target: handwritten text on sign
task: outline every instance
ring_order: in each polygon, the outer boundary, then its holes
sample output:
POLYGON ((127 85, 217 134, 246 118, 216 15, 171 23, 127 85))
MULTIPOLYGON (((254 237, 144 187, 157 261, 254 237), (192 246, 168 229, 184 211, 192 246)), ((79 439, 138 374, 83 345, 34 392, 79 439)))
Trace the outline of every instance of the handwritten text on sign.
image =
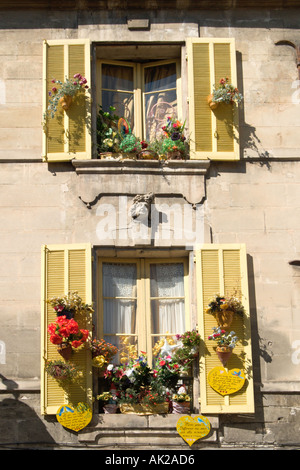
POLYGON ((220 394, 224 396, 235 393, 243 387, 245 380, 245 376, 243 371, 239 369, 232 369, 227 372, 225 368, 221 367, 214 367, 208 374, 208 382, 211 387, 220 394))

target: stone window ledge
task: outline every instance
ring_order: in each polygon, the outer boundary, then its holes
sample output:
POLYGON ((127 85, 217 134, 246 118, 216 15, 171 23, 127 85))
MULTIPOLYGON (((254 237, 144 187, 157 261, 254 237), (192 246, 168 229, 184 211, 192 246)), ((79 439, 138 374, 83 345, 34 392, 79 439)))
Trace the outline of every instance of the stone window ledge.
POLYGON ((89 173, 95 174, 108 173, 132 173, 130 174, 143 173, 172 174, 198 174, 205 175, 210 165, 210 160, 167 160, 162 162, 157 160, 139 160, 125 159, 120 161, 111 159, 92 159, 90 160, 72 160, 72 163, 75 169, 78 174, 89 173))
MULTIPOLYGON (((81 443, 108 444, 121 445, 130 441, 136 444, 146 443, 150 446, 166 445, 172 443, 172 445, 182 444, 186 445, 176 430, 176 425, 179 418, 184 415, 175 414, 139 416, 132 414, 99 414, 93 416, 92 422, 77 435, 81 443)), ((212 443, 216 441, 216 431, 219 426, 219 420, 218 416, 207 416, 211 425, 211 429, 209 434, 202 442, 206 441, 212 443)), ((193 418, 197 414, 191 414, 193 418)))

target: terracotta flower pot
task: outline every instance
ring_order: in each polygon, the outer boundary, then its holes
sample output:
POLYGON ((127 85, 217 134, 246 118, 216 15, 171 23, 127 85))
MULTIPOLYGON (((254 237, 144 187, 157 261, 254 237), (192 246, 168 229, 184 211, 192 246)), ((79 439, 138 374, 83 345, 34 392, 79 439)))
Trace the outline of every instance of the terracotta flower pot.
POLYGON ((59 353, 65 360, 69 360, 72 354, 72 348, 71 344, 67 343, 63 343, 59 345, 58 344, 57 349, 59 353))
POLYGON ((106 404, 103 408, 105 414, 115 414, 117 411, 118 405, 114 404, 106 404))
POLYGON ((231 348, 227 346, 217 346, 216 351, 217 354, 223 366, 225 366, 229 359, 232 353, 232 348, 231 348))
POLYGON ((60 102, 61 106, 65 111, 69 109, 71 105, 72 101, 72 97, 73 96, 65 95, 59 99, 59 104, 60 102))
POLYGON ((230 326, 233 320, 234 316, 234 312, 230 310, 222 310, 220 311, 215 313, 215 315, 217 322, 219 326, 226 329, 227 328, 230 326))
POLYGON ((217 108, 218 107, 218 103, 214 102, 213 100, 213 96, 211 93, 207 98, 208 103, 211 109, 213 110, 217 108))

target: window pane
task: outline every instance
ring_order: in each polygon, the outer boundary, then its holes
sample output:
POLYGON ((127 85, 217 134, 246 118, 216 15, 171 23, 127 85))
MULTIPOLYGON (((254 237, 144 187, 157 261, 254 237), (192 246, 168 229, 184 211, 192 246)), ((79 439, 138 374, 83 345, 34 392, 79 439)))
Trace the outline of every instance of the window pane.
POLYGON ((165 334, 169 333, 176 334, 180 334, 184 333, 185 329, 185 311, 184 300, 177 300, 174 299, 170 300, 152 300, 151 303, 152 329, 152 334, 165 334))
POLYGON ((133 68, 119 65, 102 64, 102 88, 107 89, 114 90, 133 91, 134 87, 133 82, 133 68))
POLYGON ((137 272, 135 264, 103 263, 102 276, 103 274, 103 297, 136 297, 136 284, 137 272))
POLYGON ((162 127, 165 123, 168 116, 176 118, 177 114, 176 71, 176 63, 171 63, 145 68, 144 77, 144 95, 145 117, 146 139, 149 141, 157 140, 161 137, 162 131, 162 127))
POLYGON ((122 344, 123 337, 119 335, 135 335, 128 338, 128 345, 136 345, 137 341, 136 335, 137 329, 136 306, 136 293, 137 271, 136 264, 114 263, 103 263, 102 268, 103 288, 103 325, 104 339, 117 347, 119 351, 113 362, 118 363, 122 358, 121 350, 125 350, 122 344))
POLYGON ((184 296, 184 269, 182 263, 168 263, 164 264, 150 264, 150 279, 151 297, 180 297, 184 296))
POLYGON ((144 86, 144 90, 146 93, 156 91, 161 91, 172 88, 176 88, 176 63, 169 64, 164 64, 159 66, 147 67, 145 69, 145 73, 144 78, 145 82, 144 86))
POLYGON ((134 103, 134 87, 133 68, 131 67, 118 65, 102 64, 102 106, 104 111, 109 111, 109 107, 112 106, 116 109, 115 114, 126 119, 133 129, 134 124, 134 115, 133 111, 134 103))

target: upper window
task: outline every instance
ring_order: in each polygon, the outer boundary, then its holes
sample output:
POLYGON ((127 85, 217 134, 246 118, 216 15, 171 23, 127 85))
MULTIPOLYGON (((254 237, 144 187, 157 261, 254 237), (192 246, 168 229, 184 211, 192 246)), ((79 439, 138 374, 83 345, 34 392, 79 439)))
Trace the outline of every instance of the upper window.
MULTIPOLYGON (((187 274, 186 261, 181 259, 172 261, 139 260, 118 261, 102 260, 100 264, 100 335, 107 341, 117 346, 119 350, 124 351, 128 347, 133 348, 137 354, 143 351, 147 352, 147 356, 150 364, 154 355, 152 350, 158 342, 166 336, 173 336, 184 333, 188 327, 189 319, 186 299, 187 281, 187 274)), ((116 361, 120 360, 119 356, 116 361)))
POLYGON ((180 74, 178 61, 163 61, 144 63, 132 63, 125 61, 101 61, 98 68, 100 88, 99 96, 101 105, 104 111, 109 111, 111 105, 113 106, 117 115, 126 119, 135 135, 148 141, 152 141, 158 138, 162 131, 162 127, 165 123, 168 116, 177 117, 178 113, 178 83, 180 74))

